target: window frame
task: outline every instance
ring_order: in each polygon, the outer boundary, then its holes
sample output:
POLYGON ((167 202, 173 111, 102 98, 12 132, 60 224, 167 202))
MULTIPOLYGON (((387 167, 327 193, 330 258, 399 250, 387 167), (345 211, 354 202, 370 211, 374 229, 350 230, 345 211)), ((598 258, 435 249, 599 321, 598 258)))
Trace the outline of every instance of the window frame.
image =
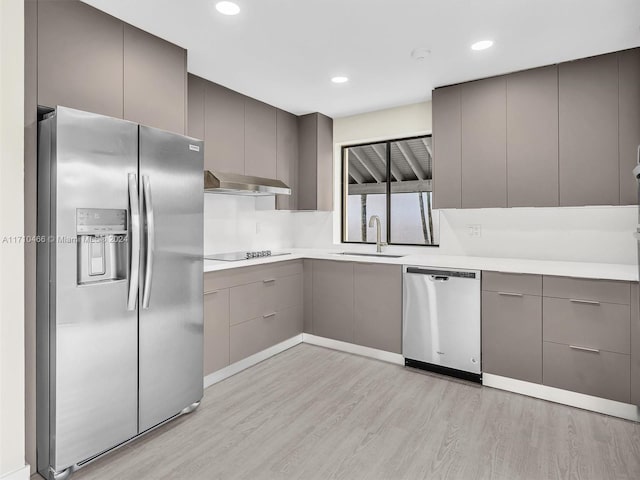
POLYGON ((365 142, 341 145, 340 171, 341 205, 341 218, 340 220, 341 232, 340 236, 342 244, 375 245, 377 242, 353 241, 346 240, 347 231, 347 227, 346 223, 347 219, 347 194, 348 181, 346 176, 348 167, 346 164, 345 151, 350 148, 381 144, 385 144, 386 180, 385 184, 386 210, 386 236, 388 245, 412 247, 439 247, 439 244, 409 243, 397 243, 391 242, 391 183, 389 180, 391 177, 391 144, 396 142, 426 138, 433 138, 432 132, 423 134, 406 137, 376 140, 365 142))

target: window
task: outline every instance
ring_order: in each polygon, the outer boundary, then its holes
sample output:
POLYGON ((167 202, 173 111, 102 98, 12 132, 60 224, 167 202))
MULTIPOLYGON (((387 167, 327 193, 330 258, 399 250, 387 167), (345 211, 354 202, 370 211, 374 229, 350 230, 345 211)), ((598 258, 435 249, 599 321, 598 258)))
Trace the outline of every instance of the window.
POLYGON ((403 245, 438 245, 438 222, 432 208, 432 140, 431 135, 411 138, 342 147, 342 173, 343 195, 342 224, 342 241, 349 243, 376 243, 376 233, 374 228, 368 228, 369 220, 375 214, 381 219, 382 241, 392 244, 403 245))

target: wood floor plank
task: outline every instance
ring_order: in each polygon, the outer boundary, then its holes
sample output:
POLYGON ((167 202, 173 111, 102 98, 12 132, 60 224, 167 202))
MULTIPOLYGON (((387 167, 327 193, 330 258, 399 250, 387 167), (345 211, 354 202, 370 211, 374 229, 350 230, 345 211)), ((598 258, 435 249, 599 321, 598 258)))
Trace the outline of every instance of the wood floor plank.
POLYGON ((143 438, 81 469, 73 477, 78 480, 138 480, 142 479, 227 480, 295 479, 394 480, 444 479, 451 480, 495 479, 504 480, 575 479, 579 480, 640 479, 640 424, 424 373, 362 357, 302 344, 207 389, 199 409, 162 427, 143 438))

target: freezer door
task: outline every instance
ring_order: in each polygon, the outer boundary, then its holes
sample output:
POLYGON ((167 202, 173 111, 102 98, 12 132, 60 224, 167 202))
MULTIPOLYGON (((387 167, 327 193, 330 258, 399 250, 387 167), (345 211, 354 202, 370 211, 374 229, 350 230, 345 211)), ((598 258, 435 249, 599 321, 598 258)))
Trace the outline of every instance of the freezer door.
POLYGON ((203 394, 203 175, 203 145, 201 141, 143 126, 139 126, 139 148, 141 207, 143 214, 143 246, 141 270, 139 329, 139 428, 142 432, 179 413, 183 409, 200 400, 203 394))
MULTIPOLYGON (((49 315, 40 308, 37 322, 49 323, 49 386, 49 452, 40 451, 38 456, 50 454, 50 465, 58 471, 96 455, 136 435, 138 406, 137 389, 137 313, 135 304, 128 310, 129 273, 131 265, 130 238, 129 174, 137 175, 137 124, 58 106, 56 115, 48 125, 52 129, 50 151, 41 144, 40 169, 49 164, 49 194, 50 225, 44 228, 50 235, 48 265, 38 265, 38 274, 48 275, 50 286, 49 315), (113 226, 122 221, 125 233, 116 244, 109 241, 110 234, 100 222, 113 226), (91 260, 94 271, 88 282, 83 282, 82 272, 91 270, 91 260)), ((40 196, 46 193, 46 188, 41 184, 40 196)))

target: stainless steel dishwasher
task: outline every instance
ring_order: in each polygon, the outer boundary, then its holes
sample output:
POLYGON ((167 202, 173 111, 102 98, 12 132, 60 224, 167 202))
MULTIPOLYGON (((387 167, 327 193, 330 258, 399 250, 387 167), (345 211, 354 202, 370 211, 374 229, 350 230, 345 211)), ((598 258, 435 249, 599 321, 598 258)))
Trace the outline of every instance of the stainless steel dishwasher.
POLYGON ((428 370, 474 381, 481 382, 481 336, 480 313, 481 306, 480 279, 480 270, 454 270, 437 268, 405 266, 403 288, 403 355, 407 366, 428 370))

